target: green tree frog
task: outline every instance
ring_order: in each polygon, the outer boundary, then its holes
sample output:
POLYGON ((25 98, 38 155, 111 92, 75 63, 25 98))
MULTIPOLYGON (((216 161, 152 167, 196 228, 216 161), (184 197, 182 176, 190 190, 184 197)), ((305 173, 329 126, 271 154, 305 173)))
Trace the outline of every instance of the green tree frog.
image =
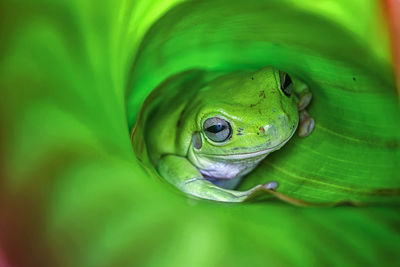
POLYGON ((284 72, 272 67, 265 67, 255 72, 242 71, 221 75, 207 80, 205 72, 192 70, 175 76, 167 80, 148 96, 140 112, 131 136, 134 150, 140 161, 146 161, 154 166, 160 176, 186 194, 199 198, 225 202, 242 202, 263 191, 276 190, 278 183, 273 181, 258 185, 246 191, 235 190, 243 177, 254 169, 268 154, 281 148, 293 135, 298 127, 299 136, 305 137, 310 134, 314 126, 314 121, 305 110, 311 100, 312 95, 306 84, 284 72))

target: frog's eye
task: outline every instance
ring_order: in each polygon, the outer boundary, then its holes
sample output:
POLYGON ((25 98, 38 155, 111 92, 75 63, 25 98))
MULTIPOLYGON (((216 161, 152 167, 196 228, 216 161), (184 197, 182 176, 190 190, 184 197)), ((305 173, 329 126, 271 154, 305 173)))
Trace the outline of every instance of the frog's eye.
POLYGON ((205 133, 208 138, 215 142, 221 142, 225 141, 230 137, 232 133, 232 129, 230 125, 226 120, 217 117, 213 117, 206 120, 203 125, 203 129, 205 133))
POLYGON ((292 92, 292 81, 290 77, 287 73, 281 71, 279 72, 280 78, 280 87, 282 91, 286 96, 290 97, 290 96, 292 92))

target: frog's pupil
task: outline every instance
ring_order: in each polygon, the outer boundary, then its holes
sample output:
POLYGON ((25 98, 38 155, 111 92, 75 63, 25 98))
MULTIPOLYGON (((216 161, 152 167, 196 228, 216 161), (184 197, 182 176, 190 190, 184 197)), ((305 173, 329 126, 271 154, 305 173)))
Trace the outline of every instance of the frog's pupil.
POLYGON ((216 124, 211 126, 206 129, 209 132, 213 133, 217 133, 225 129, 226 127, 220 123, 218 123, 216 124))

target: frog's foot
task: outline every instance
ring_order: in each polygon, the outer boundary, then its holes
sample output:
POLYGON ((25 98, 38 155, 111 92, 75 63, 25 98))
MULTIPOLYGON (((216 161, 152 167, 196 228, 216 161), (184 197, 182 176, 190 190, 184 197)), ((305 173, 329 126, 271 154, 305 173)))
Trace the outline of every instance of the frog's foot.
POLYGON ((277 187, 277 182, 272 182, 262 185, 258 185, 246 191, 229 190, 218 186, 203 177, 196 167, 191 164, 186 158, 174 155, 164 155, 159 161, 157 165, 157 170, 160 175, 180 190, 185 193, 195 197, 223 202, 242 202, 260 195, 265 194, 277 187))
POLYGON ((263 185, 264 188, 274 191, 276 191, 276 190, 278 187, 279 186, 278 182, 274 181, 272 181, 268 183, 263 185))
POLYGON ((247 197, 244 200, 244 201, 248 201, 257 197, 265 194, 269 191, 273 191, 275 192, 279 185, 278 182, 274 181, 272 181, 265 184, 262 184, 258 185, 247 191, 248 193, 247 197))
POLYGON ((309 116, 309 115, 306 110, 303 110, 299 112, 299 126, 298 135, 301 137, 306 137, 313 131, 315 124, 315 122, 313 118, 309 116))
POLYGON ((312 97, 312 93, 307 89, 304 90, 297 95, 299 99, 298 106, 298 111, 302 111, 310 104, 312 97))

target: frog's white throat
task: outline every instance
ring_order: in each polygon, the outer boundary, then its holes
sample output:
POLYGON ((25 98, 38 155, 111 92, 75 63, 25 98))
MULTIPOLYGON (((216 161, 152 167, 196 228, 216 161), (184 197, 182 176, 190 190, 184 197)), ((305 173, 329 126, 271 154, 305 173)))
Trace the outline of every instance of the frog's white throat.
POLYGON ((200 172, 204 177, 219 179, 232 179, 239 176, 241 177, 252 171, 268 154, 281 148, 286 142, 286 141, 277 146, 267 149, 249 153, 243 153, 219 155, 211 154, 196 153, 195 149, 190 145, 188 156, 189 161, 194 165, 195 165, 200 172))

